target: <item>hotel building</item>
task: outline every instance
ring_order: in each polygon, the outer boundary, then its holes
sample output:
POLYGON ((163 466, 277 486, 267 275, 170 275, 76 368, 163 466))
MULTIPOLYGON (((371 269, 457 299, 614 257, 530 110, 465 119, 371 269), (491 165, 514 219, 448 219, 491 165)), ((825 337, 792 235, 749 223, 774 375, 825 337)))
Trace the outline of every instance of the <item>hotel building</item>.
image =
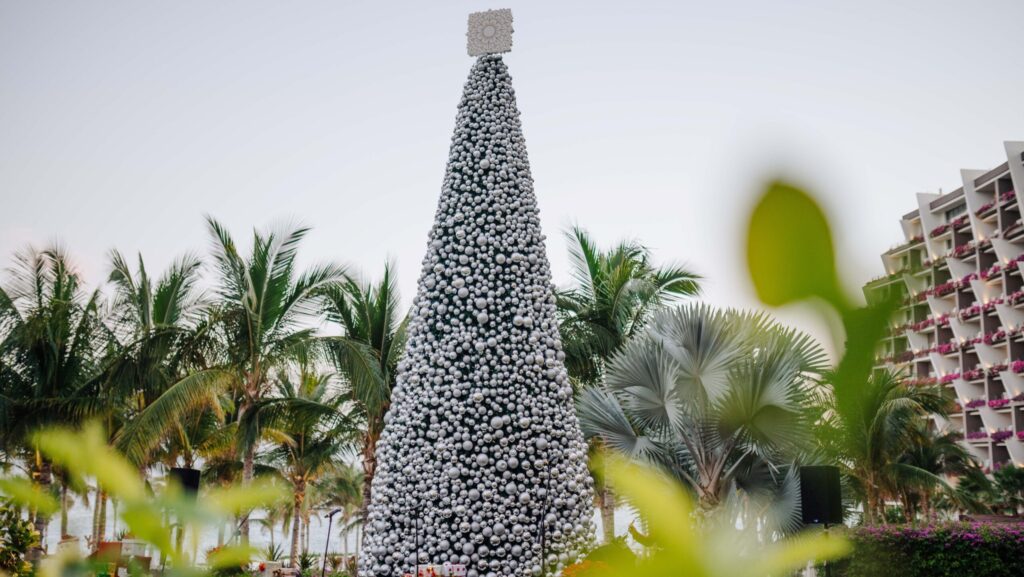
POLYGON ((961 170, 962 187, 945 194, 917 193, 917 208, 903 216, 900 222, 905 241, 881 255, 886 274, 869 282, 863 289, 868 300, 874 302, 887 295, 897 294, 902 303, 890 331, 880 346, 878 364, 902 372, 915 384, 938 383, 953 390, 958 401, 948 421, 939 419, 939 428, 954 428, 963 434, 964 443, 988 471, 1012 463, 1024 467, 1024 262, 1024 142, 1006 142, 1007 161, 990 170, 961 170))

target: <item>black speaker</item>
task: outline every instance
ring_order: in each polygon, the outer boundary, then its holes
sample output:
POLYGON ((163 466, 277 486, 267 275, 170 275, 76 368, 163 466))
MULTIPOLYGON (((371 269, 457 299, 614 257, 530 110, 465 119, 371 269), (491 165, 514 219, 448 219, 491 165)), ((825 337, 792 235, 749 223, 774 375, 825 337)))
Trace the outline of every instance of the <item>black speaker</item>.
POLYGON ((169 476, 171 480, 176 482, 181 485, 186 495, 196 496, 198 492, 200 481, 200 471, 196 469, 184 468, 171 468, 169 476))
POLYGON ((803 524, 842 524, 843 518, 839 469, 833 466, 805 466, 800 468, 800 485, 802 520, 803 524))

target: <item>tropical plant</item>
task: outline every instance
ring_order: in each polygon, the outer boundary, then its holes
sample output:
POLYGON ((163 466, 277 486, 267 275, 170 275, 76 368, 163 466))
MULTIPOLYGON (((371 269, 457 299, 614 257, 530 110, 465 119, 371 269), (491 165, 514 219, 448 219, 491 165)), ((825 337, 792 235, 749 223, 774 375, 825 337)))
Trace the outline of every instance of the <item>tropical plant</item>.
POLYGON ((1008 465, 1000 468, 993 473, 994 486, 998 495, 998 506, 1012 515, 1018 515, 1024 504, 1024 468, 1012 465, 1008 465))
MULTIPOLYGON (((229 390, 236 421, 243 421, 271 390, 273 376, 293 363, 314 358, 322 347, 313 327, 306 322, 314 320, 320 311, 323 294, 345 280, 344 268, 334 264, 317 265, 298 273, 296 262, 299 245, 310 229, 303 227, 289 227, 269 232, 254 231, 252 248, 249 256, 242 256, 228 231, 216 220, 208 217, 207 221, 213 240, 213 259, 218 276, 212 313, 221 344, 221 363, 208 369, 193 372, 170 387, 132 423, 130 432, 138 440, 128 448, 128 452, 151 450, 182 415, 203 406, 217 407, 217 394, 229 390)), ((236 448, 241 454, 243 484, 250 484, 254 476, 257 445, 262 438, 258 420, 251 420, 255 426, 239 427, 236 448)), ((249 536, 249 520, 246 514, 240 522, 240 533, 245 541, 249 536)))
POLYGON ((792 528, 794 480, 786 465, 807 448, 809 423, 806 418, 806 386, 825 369, 827 358, 822 348, 809 336, 779 324, 765 314, 715 309, 701 303, 657 312, 644 333, 631 340, 609 364, 605 388, 593 387, 582 392, 578 406, 582 429, 588 437, 600 439, 603 444, 634 459, 655 463, 695 492, 700 512, 706 516, 717 509, 734 490, 741 490, 747 498, 772 497, 768 502, 778 502, 779 510, 762 513, 780 529, 792 528))
MULTIPOLYGON (((603 377, 607 361, 627 342, 642 330, 651 313, 660 306, 683 297, 699 294, 699 276, 680 266, 672 265, 661 267, 654 265, 650 249, 635 241, 623 241, 610 249, 601 250, 586 230, 574 227, 567 231, 573 286, 556 293, 565 365, 574 384, 578 389, 598 384, 603 377)), ((603 484, 601 475, 595 477, 595 498, 601 511, 604 541, 609 544, 614 537, 615 497, 610 487, 603 484)), ((598 448, 592 446, 591 454, 598 448)))
POLYGON ((919 424, 929 413, 944 414, 949 401, 940 386, 906 387, 900 376, 879 370, 864 382, 859 395, 847 397, 845 404, 838 402, 831 379, 826 379, 817 393, 820 411, 815 427, 823 449, 854 482, 864 501, 865 522, 872 525, 881 519, 887 498, 898 498, 900 486, 909 491, 945 485, 945 481, 929 468, 942 468, 947 458, 961 459, 951 454, 928 453, 929 449, 922 447, 919 424))
POLYGON ((359 467, 340 461, 334 468, 323 475, 314 483, 311 499, 317 509, 340 510, 335 523, 341 542, 343 560, 349 558, 348 538, 352 531, 357 530, 362 518, 363 506, 363 485, 364 474, 359 467))
POLYGON ((918 512, 928 521, 935 520, 934 498, 939 490, 953 497, 957 496, 954 488, 946 482, 947 477, 964 475, 978 466, 969 452, 960 442, 960 435, 953 431, 936 431, 925 419, 919 419, 911 433, 907 446, 897 458, 898 467, 893 469, 895 487, 908 521, 914 521, 918 512))
MULTIPOLYGON (((46 425, 77 423, 90 416, 105 414, 112 408, 99 395, 98 382, 102 358, 112 340, 100 317, 100 292, 85 293, 80 277, 62 246, 53 246, 42 250, 30 248, 16 254, 8 281, 0 290, 0 427, 3 451, 21 456, 30 464, 32 478, 44 491, 49 491, 53 482, 53 469, 50 460, 30 443, 31 432, 46 425)), ((33 518, 37 532, 44 538, 48 519, 38 512, 33 518)))
POLYGON ((601 564, 600 570, 592 575, 603 577, 679 577, 778 577, 791 575, 810 561, 825 561, 841 557, 849 551, 849 543, 841 536, 831 536, 809 532, 776 541, 763 541, 753 527, 738 529, 729 523, 698 527, 693 522, 695 513, 688 489, 660 471, 614 458, 603 470, 607 471, 614 486, 645 521, 651 546, 639 559, 626 547, 617 554, 613 548, 599 560, 593 560, 592 565, 601 564))
POLYGON ((29 521, 22 519, 20 510, 6 503, 0 503, 0 572, 11 577, 27 577, 33 574, 32 564, 26 559, 28 552, 39 544, 39 535, 29 521))
POLYGON ((363 466, 362 489, 363 515, 370 498, 370 488, 376 469, 376 446, 384 427, 384 417, 389 407, 399 359, 405 347, 407 318, 400 312, 401 305, 392 266, 387 264, 381 281, 375 284, 366 283, 352 277, 326 291, 325 311, 329 320, 339 325, 343 332, 342 336, 327 340, 335 366, 348 385, 343 393, 364 423, 360 451, 363 466))
POLYGON ((277 379, 277 396, 264 398, 247 413, 240 424, 243 428, 255 426, 257 420, 266 434, 275 441, 273 448, 265 455, 265 460, 277 466, 282 477, 290 484, 292 492, 292 531, 289 557, 294 567, 300 551, 300 530, 307 516, 308 505, 306 501, 307 491, 324 475, 335 468, 338 460, 353 448, 357 436, 355 423, 343 409, 345 398, 333 391, 330 375, 322 375, 302 370, 296 383, 285 374, 277 379))

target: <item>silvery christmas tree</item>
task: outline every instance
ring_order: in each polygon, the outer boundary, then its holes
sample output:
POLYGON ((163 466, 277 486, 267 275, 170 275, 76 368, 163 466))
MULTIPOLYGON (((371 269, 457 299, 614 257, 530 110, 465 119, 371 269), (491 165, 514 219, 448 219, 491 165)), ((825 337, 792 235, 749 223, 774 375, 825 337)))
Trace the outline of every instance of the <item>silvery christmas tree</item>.
POLYGON ((592 500, 586 448, 573 407, 555 316, 555 301, 526 151, 510 77, 500 54, 511 49, 511 11, 499 10, 470 15, 469 53, 476 57, 460 103, 443 187, 411 314, 409 338, 377 453, 379 466, 372 485, 360 577, 404 575, 428 564, 464 564, 469 577, 538 575, 575 561, 592 538, 592 500))

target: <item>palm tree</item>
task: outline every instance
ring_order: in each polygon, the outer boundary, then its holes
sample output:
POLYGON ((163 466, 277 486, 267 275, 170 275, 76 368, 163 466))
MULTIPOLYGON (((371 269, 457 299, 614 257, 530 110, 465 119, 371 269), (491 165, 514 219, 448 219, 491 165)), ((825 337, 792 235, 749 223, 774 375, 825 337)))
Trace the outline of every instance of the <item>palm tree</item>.
POLYGON ((335 367, 346 379, 348 386, 344 394, 365 424, 360 450, 363 467, 363 513, 369 501, 371 484, 376 470, 376 445, 383 430, 385 415, 389 407, 399 359, 404 350, 406 335, 406 317, 400 313, 400 300, 390 262, 385 267, 383 278, 376 284, 364 283, 352 277, 326 292, 325 308, 328 319, 341 327, 343 336, 328 341, 335 367))
MULTIPOLYGON (((786 463, 791 463, 808 445, 805 386, 825 369, 827 358, 822 348, 807 335, 778 324, 764 314, 715 309, 699 304, 657 312, 646 330, 624 346, 607 367, 606 387, 592 387, 582 392, 577 408, 584 434, 632 458, 656 464, 691 488, 705 517, 718 510, 729 494, 740 488, 750 499, 792 491, 792 476, 787 477, 786 463)), ((788 519, 778 520, 784 529, 788 519)))
POLYGON ((301 371, 298 383, 294 383, 283 374, 278 380, 278 396, 264 398, 248 412, 240 425, 244 428, 259 420, 265 433, 277 441, 266 457, 269 462, 276 465, 281 475, 291 485, 293 494, 292 527, 290 557, 293 568, 299 558, 300 531, 308 512, 307 493, 322 476, 335 469, 337 460, 353 447, 356 438, 354 422, 342 409, 346 399, 332 390, 330 376, 301 371))
POLYGON ((994 488, 999 496, 999 506, 1015 516, 1019 514, 1021 509, 1024 505, 1024 468, 1012 465, 1007 465, 993 472, 994 488))
POLYGON ((926 520, 930 521, 934 520, 934 499, 936 488, 955 498, 956 494, 953 488, 944 480, 950 476, 959 476, 967 474, 969 470, 978 466, 969 452, 960 442, 960 433, 953 431, 938 432, 926 421, 921 419, 911 433, 911 439, 901 455, 897 459, 893 469, 893 474, 897 492, 902 500, 908 521, 914 521, 918 507, 926 520))
MULTIPOLYGON (((74 269, 63 247, 53 246, 42 250, 30 248, 16 254, 9 281, 0 291, 0 427, 3 433, 3 450, 22 452, 30 463, 32 479, 45 491, 49 491, 53 481, 52 466, 48 459, 32 448, 29 438, 33 431, 49 425, 75 423, 108 410, 99 394, 98 382, 102 356, 112 342, 99 314, 100 292, 85 293, 80 276, 74 269)), ((39 535, 45 535, 47 520, 44 515, 35 514, 34 523, 39 535)))
POLYGON ((351 532, 359 526, 363 509, 363 503, 364 473, 358 468, 343 462, 337 464, 336 468, 328 474, 323 476, 315 485, 315 493, 318 497, 316 501, 319 509, 341 509, 337 521, 337 527, 341 541, 343 562, 349 565, 348 536, 351 532))
POLYGON ((879 371, 872 375, 856 395, 843 396, 844 402, 838 402, 833 387, 826 378, 817 392, 820 411, 815 426, 822 448, 855 484, 863 496, 865 522, 870 525, 881 519, 886 497, 895 497, 896 488, 901 482, 938 483, 942 480, 935 474, 909 461, 900 462, 901 455, 913 450, 920 421, 931 413, 944 415, 950 401, 940 387, 907 387, 901 377, 890 372, 879 371))
MULTIPOLYGON (((259 404, 271 389, 273 375, 297 361, 304 361, 317 355, 322 345, 310 324, 320 312, 323 294, 345 280, 345 268, 330 263, 313 266, 300 274, 295 266, 298 249, 309 228, 291 227, 269 232, 254 231, 252 249, 248 256, 241 255, 231 235, 218 221, 208 217, 207 221, 213 240, 213 258, 218 278, 211 315, 220 341, 219 364, 206 370, 193 372, 172 386, 134 421, 131 428, 135 438, 129 450, 143 452, 152 449, 180 415, 202 406, 216 407, 218 392, 229 391, 236 410, 234 417, 240 423, 259 404)), ((256 448, 261 439, 259 421, 253 421, 255 427, 240 427, 237 448, 241 452, 243 484, 250 484, 254 476, 256 448)), ((239 531, 246 541, 249 536, 248 515, 243 515, 239 531)))
MULTIPOLYGON (((179 259, 158 279, 151 279, 140 254, 138 258, 137 271, 133 272, 121 254, 115 250, 111 254, 111 271, 108 281, 114 286, 113 312, 111 323, 122 344, 108 371, 110 381, 121 397, 130 401, 125 417, 132 420, 172 385, 192 371, 206 369, 214 362, 215 344, 205 315, 206 305, 203 292, 197 288, 201 264, 197 257, 188 255, 179 259)), ((137 463, 141 468, 146 463, 137 463)))
MULTIPOLYGON (((579 227, 573 227, 567 234, 574 285, 557 293, 561 337, 567 370, 577 389, 601 383, 608 360, 634 336, 642 331, 651 313, 659 307, 680 298, 700 294, 699 276, 679 266, 658 267, 653 264, 650 250, 636 241, 624 241, 608 250, 600 250, 587 232, 579 227)), ((597 475, 595 497, 601 510, 604 541, 609 544, 614 537, 615 498, 611 490, 597 475)))

